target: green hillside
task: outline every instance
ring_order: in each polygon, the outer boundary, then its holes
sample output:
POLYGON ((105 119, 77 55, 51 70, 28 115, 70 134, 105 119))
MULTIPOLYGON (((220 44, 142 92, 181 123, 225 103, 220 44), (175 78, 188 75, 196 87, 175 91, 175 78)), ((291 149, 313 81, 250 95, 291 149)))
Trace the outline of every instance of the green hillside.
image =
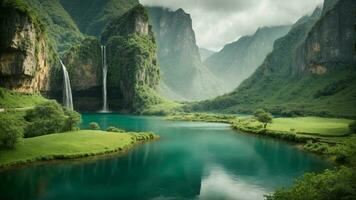
MULTIPOLYGON (((311 16, 302 18, 293 26, 291 31, 284 37, 275 42, 273 51, 251 77, 245 81, 233 92, 215 99, 206 101, 189 106, 188 108, 197 111, 211 111, 231 113, 242 112, 252 112, 258 108, 264 108, 275 114, 292 115, 312 115, 346 117, 356 117, 356 65, 342 57, 336 57, 331 61, 325 62, 326 58, 321 59, 323 51, 328 52, 332 49, 325 40, 319 43, 325 46, 315 57, 309 56, 308 52, 302 51, 303 45, 308 44, 306 39, 316 34, 316 28, 320 23, 328 27, 335 18, 328 15, 338 15, 339 12, 342 17, 347 17, 352 14, 349 11, 341 15, 346 6, 340 3, 334 10, 334 12, 328 12, 321 16, 321 9, 317 9, 311 16), (316 59, 307 62, 302 59, 309 57, 316 59)), ((340 31, 339 33, 329 32, 322 32, 326 34, 345 34, 340 31)), ((340 24, 340 29, 347 28, 349 25, 340 24)), ((335 44, 335 48, 343 48, 344 45, 335 44)), ((341 3, 351 3, 346 0, 341 3)), ((336 37, 328 35, 327 37, 336 37)), ((346 47, 352 46, 352 43, 346 47)))

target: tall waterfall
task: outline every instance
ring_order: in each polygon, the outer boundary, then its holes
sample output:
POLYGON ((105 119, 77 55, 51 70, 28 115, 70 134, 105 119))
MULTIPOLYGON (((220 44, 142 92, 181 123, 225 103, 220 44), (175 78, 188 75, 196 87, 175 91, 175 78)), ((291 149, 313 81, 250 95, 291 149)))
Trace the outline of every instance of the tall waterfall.
POLYGON ((102 63, 103 79, 103 105, 102 112, 106 112, 108 111, 107 100, 107 71, 106 54, 106 46, 101 46, 102 59, 102 63))
POLYGON ((72 92, 71 88, 69 75, 67 70, 65 66, 62 61, 63 60, 60 60, 61 66, 62 64, 63 76, 64 83, 63 88, 63 103, 65 107, 71 110, 73 110, 73 105, 72 92))

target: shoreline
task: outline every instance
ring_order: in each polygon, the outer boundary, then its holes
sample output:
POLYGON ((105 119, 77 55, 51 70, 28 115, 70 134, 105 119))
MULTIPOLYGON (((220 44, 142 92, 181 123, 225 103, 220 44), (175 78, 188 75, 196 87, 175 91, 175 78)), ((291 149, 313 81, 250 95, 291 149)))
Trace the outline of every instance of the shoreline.
MULTIPOLYGON (((5 163, 4 164, 0 163, 0 173, 4 171, 19 168, 26 167, 31 165, 40 164, 38 165, 49 163, 54 163, 66 161, 70 162, 75 161, 82 162, 100 159, 112 156, 114 157, 118 156, 122 156, 128 153, 133 150, 136 146, 160 140, 160 136, 154 134, 153 138, 146 138, 138 140, 133 141, 129 144, 123 146, 111 148, 112 149, 103 148, 95 152, 84 152, 69 154, 56 154, 39 156, 32 158, 27 159, 23 159, 16 161, 5 163)), ((121 134, 119 133, 113 133, 116 134, 121 134)), ((128 134, 132 132, 127 132, 128 134)), ((100 133, 103 134, 105 133, 100 133)))

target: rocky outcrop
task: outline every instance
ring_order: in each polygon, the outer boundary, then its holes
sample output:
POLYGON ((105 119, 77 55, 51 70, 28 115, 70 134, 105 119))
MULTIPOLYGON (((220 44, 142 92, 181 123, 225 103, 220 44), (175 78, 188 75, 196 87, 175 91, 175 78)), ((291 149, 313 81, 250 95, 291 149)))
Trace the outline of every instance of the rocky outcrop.
POLYGON ((154 37, 149 24, 146 10, 142 5, 138 5, 127 13, 120 17, 113 20, 104 31, 102 35, 102 41, 107 47, 108 75, 108 91, 109 107, 118 110, 126 109, 127 110, 137 112, 148 104, 157 103, 159 98, 155 93, 160 77, 160 71, 157 61, 156 46, 154 37))
POLYGON ((15 91, 27 93, 32 93, 41 91, 45 91, 49 89, 49 84, 51 60, 53 60, 53 55, 51 50, 46 41, 46 37, 41 26, 35 16, 31 15, 29 11, 24 8, 18 8, 13 5, 8 5, 4 1, 0 6, 0 28, 1 32, 0 37, 0 84, 1 86, 15 91))
POLYGON ((162 95, 175 100, 199 100, 213 97, 224 91, 222 84, 218 80, 201 61, 198 47, 196 43, 195 34, 192 25, 192 20, 189 14, 187 14, 182 8, 174 11, 159 7, 148 7, 149 18, 153 28, 158 48, 158 59, 162 72, 161 87, 162 95), (172 93, 166 91, 172 91, 176 93, 172 95, 172 93))
POLYGON ((324 4, 324 10, 321 19, 317 22, 308 35, 304 43, 299 47, 297 56, 298 60, 297 66, 299 72, 310 72, 314 74, 322 75, 328 72, 328 70, 341 65, 356 65, 356 59, 356 3, 352 0, 326 0, 324 4))

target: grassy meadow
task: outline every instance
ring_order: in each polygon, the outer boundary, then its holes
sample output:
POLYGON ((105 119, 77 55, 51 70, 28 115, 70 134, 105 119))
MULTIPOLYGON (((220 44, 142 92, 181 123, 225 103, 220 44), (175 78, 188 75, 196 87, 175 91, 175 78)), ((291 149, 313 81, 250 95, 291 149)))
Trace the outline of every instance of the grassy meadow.
POLYGON ((15 149, 7 150, 0 150, 0 167, 22 164, 37 161, 45 160, 78 158, 127 150, 131 148, 136 142, 151 139, 156 136, 150 136, 150 133, 115 133, 97 130, 84 130, 80 131, 76 131, 63 133, 53 134, 30 138, 26 138, 17 144, 15 149))

